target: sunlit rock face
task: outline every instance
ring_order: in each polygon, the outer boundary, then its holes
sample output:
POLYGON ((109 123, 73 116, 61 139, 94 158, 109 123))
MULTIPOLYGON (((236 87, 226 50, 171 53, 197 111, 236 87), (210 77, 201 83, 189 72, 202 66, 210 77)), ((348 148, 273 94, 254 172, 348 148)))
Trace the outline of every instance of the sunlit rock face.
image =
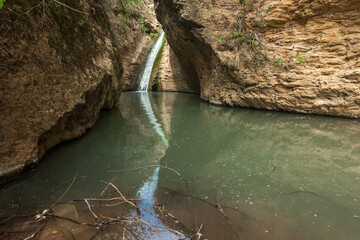
POLYGON ((350 117, 356 118, 360 117, 360 60, 360 2, 356 0, 343 1, 339 0, 316 1, 294 0, 281 1, 275 0, 243 0, 155 0, 156 11, 158 19, 164 28, 168 42, 195 85, 199 84, 201 98, 216 104, 288 111, 350 117))

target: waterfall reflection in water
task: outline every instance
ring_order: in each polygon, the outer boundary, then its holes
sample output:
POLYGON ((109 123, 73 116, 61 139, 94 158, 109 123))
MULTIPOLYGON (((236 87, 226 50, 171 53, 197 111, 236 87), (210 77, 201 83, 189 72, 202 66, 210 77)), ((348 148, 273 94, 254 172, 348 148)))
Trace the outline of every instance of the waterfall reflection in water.
MULTIPOLYGON (((160 167, 156 167, 152 176, 148 178, 138 191, 136 195, 141 200, 138 205, 139 205, 142 214, 141 219, 154 226, 160 226, 166 229, 167 227, 164 223, 158 216, 155 212, 156 205, 155 196, 155 192, 158 186, 158 179, 160 167)), ((140 97, 142 106, 145 111, 149 121, 152 125, 155 132, 161 139, 165 147, 165 152, 169 145, 164 132, 152 109, 150 100, 147 92, 139 92, 140 97)), ((170 231, 164 231, 159 234, 159 239, 179 239, 180 235, 175 234, 170 231)), ((151 231, 151 227, 147 227, 147 234, 151 233, 148 237, 150 239, 154 237, 153 231, 151 231)), ((140 236, 144 236, 143 230, 139 228, 136 230, 141 232, 140 236)), ((157 165, 159 165, 161 159, 158 159, 157 165)), ((138 214, 134 211, 133 215, 135 216, 138 214)))
MULTIPOLYGON (((356 120, 337 118, 213 106, 199 100, 197 95, 174 93, 148 93, 152 109, 168 142, 168 148, 154 127, 142 105, 140 93, 123 93, 117 108, 110 112, 103 112, 92 130, 77 140, 65 143, 50 152, 37 168, 1 188, 0 216, 26 213, 26 208, 42 210, 50 205, 65 191, 75 172, 79 172, 77 180, 63 200, 78 199, 82 197, 98 197, 104 186, 99 180, 115 183, 127 198, 138 198, 142 189, 152 189, 146 194, 149 199, 149 209, 154 208, 153 193, 155 188, 155 199, 183 224, 188 231, 195 231, 203 224, 202 232, 207 239, 236 239, 230 227, 218 210, 200 201, 165 190, 162 186, 205 199, 214 204, 218 198, 225 211, 242 238, 248 240, 306 240, 310 239, 325 240, 358 240, 360 233, 360 187, 360 122, 356 120), (141 168, 145 165, 164 165, 177 170, 190 183, 187 189, 183 189, 183 181, 174 173, 165 169, 141 168), (112 169, 136 169, 140 170, 108 173, 112 169), (224 206, 236 208, 244 213, 228 208, 224 206)), ((110 208, 93 208, 95 214, 112 217, 132 216, 132 211, 126 204, 110 208)), ((85 204, 76 206, 79 220, 89 222, 94 221, 85 204)), ((114 224, 104 232, 115 239, 121 239, 123 231, 114 224)), ((152 234, 144 227, 144 239, 151 239, 152 234)), ((88 230, 74 239, 86 239, 88 230)), ((74 233, 79 232, 79 226, 75 227, 74 233)), ((151 214, 158 214, 156 208, 151 214)), ((152 221, 161 221, 161 217, 152 221)), ((127 231, 126 236, 131 239, 127 231)))

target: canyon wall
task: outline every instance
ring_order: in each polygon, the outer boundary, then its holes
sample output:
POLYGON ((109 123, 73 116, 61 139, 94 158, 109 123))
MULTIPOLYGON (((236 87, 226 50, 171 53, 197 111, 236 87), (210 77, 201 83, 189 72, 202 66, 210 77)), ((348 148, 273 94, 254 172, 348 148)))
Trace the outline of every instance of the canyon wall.
POLYGON ((93 126, 101 110, 111 108, 118 101, 125 77, 128 79, 137 75, 144 60, 151 41, 150 32, 155 31, 157 21, 149 0, 142 4, 121 6, 120 1, 108 0, 101 3, 89 0, 63 1, 61 5, 55 1, 45 1, 37 3, 33 1, 15 1, 7 1, 0 11, 0 148, 0 179, 7 179, 39 161, 51 148, 61 142, 81 136, 85 131, 93 126))
POLYGON ((356 0, 281 0, 155 0, 156 14, 165 31, 168 42, 194 85, 199 84, 201 98, 216 104, 264 109, 360 118, 360 2, 356 0))

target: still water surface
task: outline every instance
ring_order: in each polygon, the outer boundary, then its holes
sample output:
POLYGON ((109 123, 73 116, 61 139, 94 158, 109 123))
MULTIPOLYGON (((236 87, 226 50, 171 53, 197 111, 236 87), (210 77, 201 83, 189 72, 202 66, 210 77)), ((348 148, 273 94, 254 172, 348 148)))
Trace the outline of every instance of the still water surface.
MULTIPOLYGON (((48 154, 39 166, 1 189, 0 216, 26 214, 48 208, 65 190, 77 172, 76 182, 61 202, 88 197, 98 197, 106 185, 101 180, 114 183, 128 198, 138 198, 143 220, 157 226, 167 226, 180 231, 189 237, 188 232, 194 234, 201 228, 202 239, 253 239, 306 240, 310 239, 325 240, 358 240, 360 235, 360 122, 356 120, 214 106, 200 100, 196 95, 176 93, 124 93, 113 111, 103 112, 92 130, 79 139, 62 144, 48 154), (164 215, 174 220, 165 222, 156 205, 162 207, 164 215), (180 175, 167 168, 175 169, 180 175), (169 167, 155 167, 159 165, 169 167)), ((186 238, 173 232, 152 232, 150 227, 143 227, 132 230, 144 239, 158 238, 165 239, 186 238)), ((128 206, 121 209, 105 211, 94 209, 100 215, 113 214, 112 217, 128 215, 135 216, 137 212, 128 206)), ((120 239, 121 231, 108 229, 101 237, 107 239, 120 239)), ((75 206, 80 209, 85 212, 87 205, 75 206)))

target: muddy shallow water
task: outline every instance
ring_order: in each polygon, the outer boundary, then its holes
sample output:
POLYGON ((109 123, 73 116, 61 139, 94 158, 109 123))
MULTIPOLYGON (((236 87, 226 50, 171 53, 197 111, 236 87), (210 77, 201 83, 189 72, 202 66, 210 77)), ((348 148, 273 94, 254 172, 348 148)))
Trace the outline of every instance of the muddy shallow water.
MULTIPOLYGON (((307 239, 354 240, 360 236, 360 122, 356 120, 214 106, 202 101, 195 95, 175 93, 123 93, 119 103, 113 111, 102 113, 94 128, 81 138, 61 145, 49 153, 39 166, 1 188, 0 208, 0 239, 15 239, 37 233, 34 238, 47 239, 132 239, 182 239, 186 238, 203 239, 286 239, 303 240, 307 239), (116 201, 109 203, 89 202, 96 217, 123 219, 100 226, 82 198, 98 198, 107 185, 102 181, 114 183, 125 197, 137 204, 139 209, 126 203, 117 206, 116 201), (77 172, 77 177, 68 192, 50 212, 55 215, 73 219, 80 223, 89 223, 97 226, 86 226, 63 219, 47 216, 45 220, 34 222, 34 217, 28 218, 19 216, 38 214, 49 207, 65 192, 77 172)), ((110 187, 105 191, 104 197, 120 197, 115 188, 110 187)))

